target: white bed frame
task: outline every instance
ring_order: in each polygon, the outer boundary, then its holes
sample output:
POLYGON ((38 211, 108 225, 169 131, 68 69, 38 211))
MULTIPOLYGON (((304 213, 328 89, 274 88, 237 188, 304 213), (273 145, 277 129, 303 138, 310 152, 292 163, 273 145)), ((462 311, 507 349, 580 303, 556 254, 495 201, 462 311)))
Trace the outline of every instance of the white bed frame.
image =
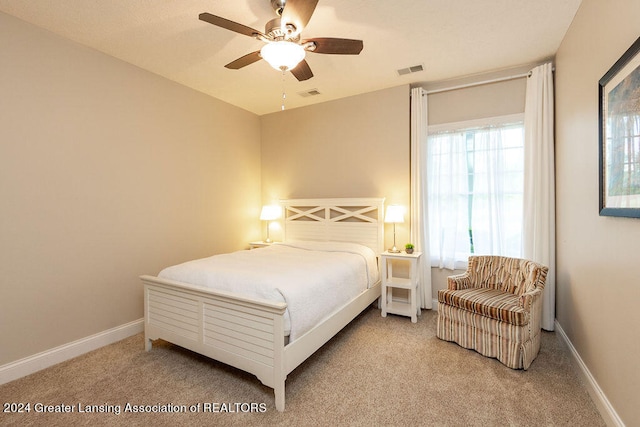
MULTIPOLYGON (((381 287, 379 281, 302 336, 285 346, 284 318, 286 303, 251 298, 236 294, 150 276, 141 276, 144 288, 145 348, 150 352, 153 340, 162 339, 253 374, 265 385, 274 389, 276 410, 284 412, 286 376, 330 339, 381 295, 381 287)), ((384 198, 350 198, 346 199, 294 199, 282 201, 284 241, 308 240, 354 242, 369 246, 378 256, 383 250, 384 198)))

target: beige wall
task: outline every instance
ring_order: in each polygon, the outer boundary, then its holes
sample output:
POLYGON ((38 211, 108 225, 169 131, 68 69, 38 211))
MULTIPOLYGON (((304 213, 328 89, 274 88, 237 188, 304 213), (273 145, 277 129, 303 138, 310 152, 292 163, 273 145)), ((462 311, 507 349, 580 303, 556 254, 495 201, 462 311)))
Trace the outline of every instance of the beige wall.
MULTIPOLYGON (((526 76, 515 79, 455 90, 428 94, 428 119, 430 125, 456 122, 508 115, 524 112, 526 83, 526 76)), ((455 82, 450 84, 455 88, 455 82)), ((488 76, 485 80, 491 80, 488 76)))
MULTIPOLYGON (((285 198, 339 197, 386 197, 386 203, 409 206, 409 187, 410 183, 409 166, 409 86, 402 86, 315 105, 262 116, 262 196, 265 204, 285 198)), ((404 244, 408 239, 408 227, 400 224, 397 229, 397 241, 404 244)), ((391 246, 393 239, 392 226, 386 228, 386 243, 391 246)))
POLYGON ((640 249, 640 220, 598 216, 598 81, 639 36, 640 4, 637 0, 584 0, 557 54, 556 61, 557 261, 557 319, 589 370, 624 423, 629 426, 640 424, 640 407, 637 403, 640 389, 640 369, 637 362, 640 351, 640 277, 637 266, 640 249))
POLYGON ((259 117, 43 31, 0 12, 0 130, 0 365, 142 318, 142 291, 139 274, 156 274, 163 266, 214 253, 241 248, 261 234, 258 218, 260 203, 260 126, 259 117))

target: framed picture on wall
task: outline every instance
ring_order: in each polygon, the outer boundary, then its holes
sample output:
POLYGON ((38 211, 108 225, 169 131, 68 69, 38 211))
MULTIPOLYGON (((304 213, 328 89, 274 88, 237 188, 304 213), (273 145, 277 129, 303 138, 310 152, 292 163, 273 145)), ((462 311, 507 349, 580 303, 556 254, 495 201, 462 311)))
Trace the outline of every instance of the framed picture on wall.
POLYGON ((636 217, 640 219, 640 37, 634 43, 599 81, 599 166, 600 216, 636 217))

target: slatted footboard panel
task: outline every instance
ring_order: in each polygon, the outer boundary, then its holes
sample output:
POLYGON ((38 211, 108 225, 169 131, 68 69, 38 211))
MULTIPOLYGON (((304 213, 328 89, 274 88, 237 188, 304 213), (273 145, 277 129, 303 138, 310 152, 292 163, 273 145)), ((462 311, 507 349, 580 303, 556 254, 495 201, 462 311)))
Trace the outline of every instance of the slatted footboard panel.
POLYGON ((216 304, 204 303, 204 344, 213 346, 254 360, 258 362, 272 367, 274 359, 274 345, 276 337, 274 335, 274 318, 266 317, 261 311, 245 308, 241 311, 231 304, 217 301, 216 304))
POLYGON ((150 351, 152 340, 162 339, 256 375, 265 385, 276 388, 281 387, 286 376, 283 372, 284 328, 283 319, 287 304, 261 300, 253 300, 230 293, 197 287, 150 276, 141 276, 145 286, 145 335, 146 349, 150 351))
POLYGON ((198 300, 195 298, 191 298, 163 289, 150 288, 147 293, 148 301, 148 323, 156 326, 194 341, 198 342, 199 326, 198 300))

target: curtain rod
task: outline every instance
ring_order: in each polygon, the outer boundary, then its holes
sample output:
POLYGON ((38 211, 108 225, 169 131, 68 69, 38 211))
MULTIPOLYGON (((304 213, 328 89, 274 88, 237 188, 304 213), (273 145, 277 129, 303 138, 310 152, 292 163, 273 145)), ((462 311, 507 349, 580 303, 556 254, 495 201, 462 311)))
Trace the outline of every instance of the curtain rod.
POLYGON ((487 80, 481 81, 465 84, 444 88, 431 90, 424 90, 426 95, 449 91, 471 87, 500 82, 505 81, 512 80, 520 78, 528 77, 532 74, 530 70, 529 72, 487 80))

